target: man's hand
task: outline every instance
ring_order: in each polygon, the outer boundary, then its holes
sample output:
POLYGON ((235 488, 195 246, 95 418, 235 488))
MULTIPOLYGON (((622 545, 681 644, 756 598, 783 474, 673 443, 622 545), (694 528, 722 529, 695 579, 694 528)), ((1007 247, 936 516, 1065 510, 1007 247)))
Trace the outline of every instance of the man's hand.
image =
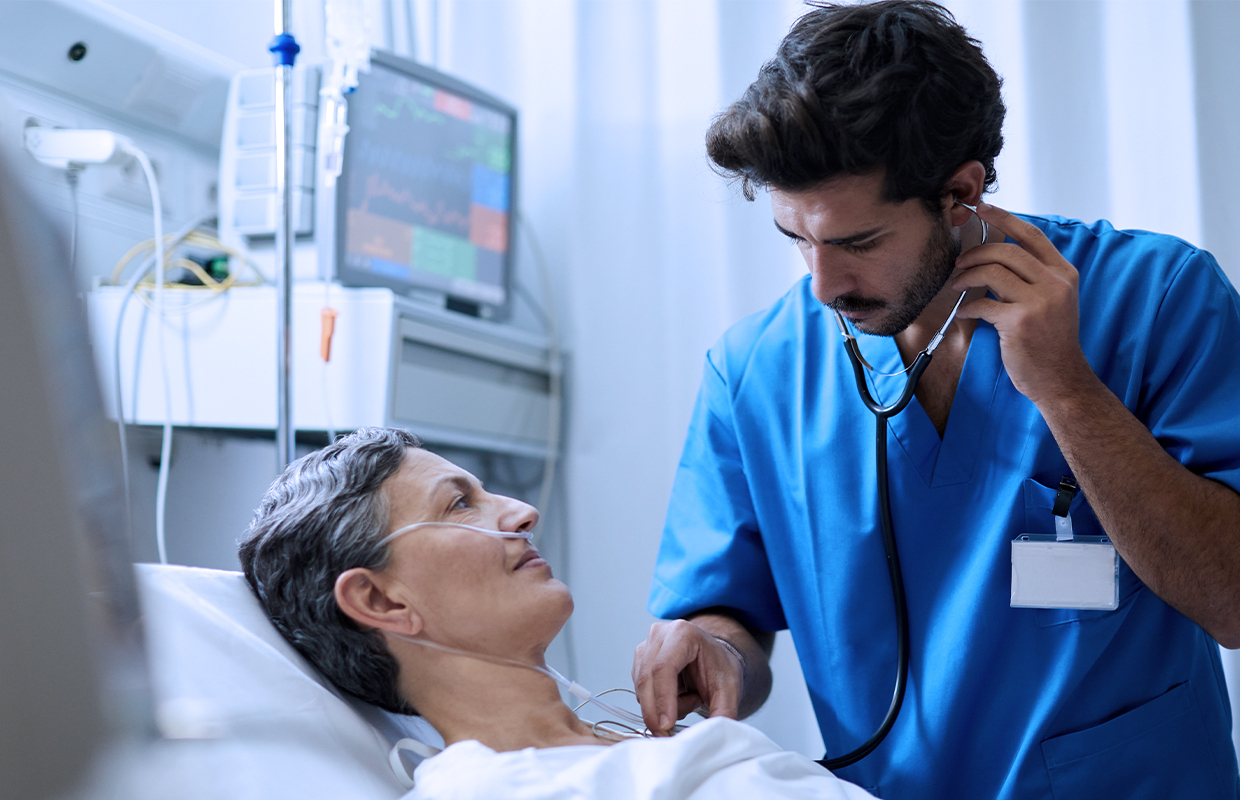
POLYGON ((962 254, 956 261, 961 273, 952 285, 955 291, 984 287, 994 296, 969 301, 960 308, 958 317, 983 319, 995 326, 999 336, 1003 363, 1015 387, 1038 406, 1045 399, 1064 397, 1097 380, 1081 350, 1079 336, 1078 273, 1037 227, 995 206, 978 203, 978 216, 1019 244, 999 243, 978 245, 962 254))
POLYGON ((635 690, 648 728, 654 735, 669 735, 674 722, 695 710, 706 716, 724 716, 735 719, 756 709, 769 693, 770 675, 767 659, 773 642, 773 634, 752 634, 735 620, 721 614, 703 614, 693 619, 654 623, 646 640, 635 649, 632 674, 635 690))
POLYGON ((1035 403, 1103 528, 1126 563, 1148 587, 1226 647, 1240 647, 1240 493, 1194 473, 1175 460, 1090 368, 1079 344, 1078 274, 1037 227, 998 208, 979 203, 979 216, 1020 244, 982 244, 962 254, 956 262, 962 271, 953 285, 958 290, 983 286, 995 296, 963 304, 959 317, 987 319, 999 333, 1003 363, 1016 388, 1035 403))

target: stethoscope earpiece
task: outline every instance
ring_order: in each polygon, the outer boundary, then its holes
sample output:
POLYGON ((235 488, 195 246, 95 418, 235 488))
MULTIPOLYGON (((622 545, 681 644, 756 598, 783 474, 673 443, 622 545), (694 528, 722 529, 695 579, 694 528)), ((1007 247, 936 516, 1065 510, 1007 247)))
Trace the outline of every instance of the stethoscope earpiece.
POLYGON ((953 198, 955 204, 962 206, 971 211, 978 220, 981 225, 982 232, 980 244, 985 244, 988 237, 988 224, 981 218, 976 205, 972 205, 965 203, 959 199, 953 198))

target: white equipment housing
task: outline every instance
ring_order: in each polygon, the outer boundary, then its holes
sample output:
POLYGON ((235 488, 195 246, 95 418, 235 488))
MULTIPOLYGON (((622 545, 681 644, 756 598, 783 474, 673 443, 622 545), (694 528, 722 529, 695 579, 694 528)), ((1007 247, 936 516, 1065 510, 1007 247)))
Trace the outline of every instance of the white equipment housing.
MULTIPOLYGON (((220 165, 220 239, 230 246, 245 250, 258 239, 271 248, 278 223, 279 197, 276 192, 275 83, 272 68, 239 72, 232 79, 224 118, 220 165)), ((296 67, 292 73, 292 168, 289 179, 294 188, 293 227, 295 236, 304 239, 314 233, 319 70, 316 66, 296 67)), ((316 277, 313 250, 303 245, 295 274, 302 279, 316 277)))
MULTIPOLYGON (((304 281, 294 286, 293 323, 294 427, 301 430, 348 430, 377 425, 406 427, 433 443, 535 457, 546 456, 549 437, 552 364, 545 341, 538 336, 417 304, 381 288, 345 288, 304 281), (327 304, 338 312, 329 363, 321 360, 321 311, 327 304)), ((270 430, 275 425, 276 399, 275 363, 276 293, 274 287, 244 287, 191 308, 195 294, 168 291, 169 311, 164 327, 173 424, 181 426, 270 430)), ((153 315, 137 298, 130 298, 120 336, 120 376, 125 420, 138 424, 161 424, 164 417, 164 396, 153 315)), ((120 287, 101 287, 89 295, 90 313, 109 414, 115 418, 114 336, 125 291, 120 287)))

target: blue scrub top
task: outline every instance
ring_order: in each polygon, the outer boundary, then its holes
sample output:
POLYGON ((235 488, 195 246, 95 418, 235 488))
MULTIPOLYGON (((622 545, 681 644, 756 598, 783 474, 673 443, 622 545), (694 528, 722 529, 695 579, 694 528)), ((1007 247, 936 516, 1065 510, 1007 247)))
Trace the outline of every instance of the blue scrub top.
MULTIPOLYGON (((836 773, 885 798, 1230 798, 1240 796, 1229 706, 1217 645, 1203 630, 1156 597, 1125 564, 1120 567, 1120 606, 1115 612, 1010 608, 1010 542, 1021 533, 1054 533, 1051 508, 1059 478, 1071 471, 1035 406, 1015 389, 1003 367, 994 326, 978 321, 943 439, 916 400, 890 423, 887 440, 894 525, 908 600, 911 652, 908 690, 896 725, 874 754, 836 773)), ((713 606, 731 607, 757 629, 791 629, 829 755, 841 756, 871 736, 890 704, 896 671, 894 610, 878 516, 873 416, 861 403, 839 331, 812 294, 806 277, 770 309, 735 324, 708 354, 705 374, 676 478, 650 598, 651 612, 670 619, 713 606)), ((1083 350, 1095 372, 1172 455, 1195 472, 1240 490, 1240 300, 1210 254, 1171 237, 1049 217, 1028 217, 1080 271, 1080 331, 1083 350)), ((861 351, 880 373, 904 367, 893 339, 862 336, 861 351)), ((1103 534, 1086 496, 1078 494, 1070 510, 1076 534, 1103 534)), ((877 400, 890 403, 904 386, 904 377, 877 379, 877 400)))

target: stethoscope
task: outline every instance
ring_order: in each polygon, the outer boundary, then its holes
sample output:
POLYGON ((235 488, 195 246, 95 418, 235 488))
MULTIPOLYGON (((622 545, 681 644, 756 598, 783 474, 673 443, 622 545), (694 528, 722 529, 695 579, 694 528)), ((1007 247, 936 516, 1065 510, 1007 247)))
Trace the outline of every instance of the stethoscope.
MULTIPOLYGON (((867 740, 854 750, 837 758, 825 758, 818 763, 831 770, 854 764, 872 752, 884 739, 894 724, 901 708, 906 688, 909 663, 909 639, 907 603, 893 528, 887 472, 887 420, 903 411, 913 397, 918 381, 930 363, 933 353, 942 341, 948 327, 952 324, 967 292, 962 292, 947 319, 907 370, 908 375, 903 391, 894 403, 884 406, 875 401, 869 389, 865 373, 866 368, 872 369, 861 353, 857 342, 839 311, 833 311, 848 353, 861 399, 876 418, 876 456, 880 519, 896 614, 897 648, 897 675, 891 704, 879 727, 867 740)), ((981 243, 987 242, 988 226, 978 215, 976 207, 957 200, 958 204, 972 211, 982 225, 981 243)))

